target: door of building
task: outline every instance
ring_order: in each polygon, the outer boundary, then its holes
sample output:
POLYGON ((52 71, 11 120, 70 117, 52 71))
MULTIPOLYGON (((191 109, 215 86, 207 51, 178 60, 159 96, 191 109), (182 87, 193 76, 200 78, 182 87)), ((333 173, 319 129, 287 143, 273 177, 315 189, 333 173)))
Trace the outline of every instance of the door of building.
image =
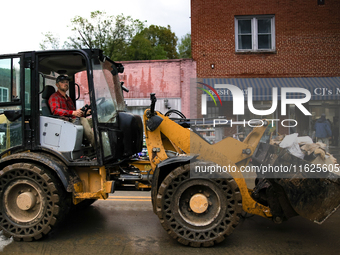
POLYGON ((340 129, 339 131, 340 109, 340 105, 338 105, 338 101, 313 101, 315 102, 310 102, 309 106, 310 112, 313 114, 310 118, 310 128, 312 135, 313 139, 314 138, 313 133, 316 120, 320 118, 323 113, 326 115, 326 119, 330 122, 332 133, 332 137, 330 140, 330 146, 339 146, 339 135, 340 129))

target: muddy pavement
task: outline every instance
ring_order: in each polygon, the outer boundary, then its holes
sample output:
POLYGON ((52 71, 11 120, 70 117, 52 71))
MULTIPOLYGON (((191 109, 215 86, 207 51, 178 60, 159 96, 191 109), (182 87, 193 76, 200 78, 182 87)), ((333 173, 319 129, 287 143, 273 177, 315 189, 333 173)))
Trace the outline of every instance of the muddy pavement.
POLYGON ((232 234, 222 243, 210 248, 194 248, 183 246, 172 239, 164 230, 159 222, 158 217, 153 213, 150 198, 150 192, 130 192, 118 191, 106 201, 98 201, 84 211, 72 215, 57 229, 42 240, 31 242, 13 242, 0 234, 0 254, 137 254, 184 254, 188 255, 195 254, 338 254, 340 247, 340 211, 335 212, 324 224, 319 225, 299 217, 293 218, 279 225, 258 216, 245 215, 232 234))

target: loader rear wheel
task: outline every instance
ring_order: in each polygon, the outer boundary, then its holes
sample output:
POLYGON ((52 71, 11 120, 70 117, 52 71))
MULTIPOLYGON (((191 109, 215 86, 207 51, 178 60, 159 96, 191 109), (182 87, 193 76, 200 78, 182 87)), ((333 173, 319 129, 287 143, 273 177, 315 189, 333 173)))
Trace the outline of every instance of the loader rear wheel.
MULTIPOLYGON (((242 210, 241 195, 237 185, 233 178, 223 179, 212 179, 190 178, 190 164, 175 168, 164 180, 160 186, 156 199, 157 213, 163 227, 172 237, 182 244, 197 247, 203 246, 208 247, 220 242, 224 240, 226 236, 230 235, 238 224, 242 210)), ((199 162, 200 166, 207 163, 199 162)))
POLYGON ((34 239, 39 239, 44 235, 46 235, 63 215, 67 211, 63 209, 61 204, 64 199, 65 191, 56 177, 40 166, 28 163, 17 163, 5 167, 0 173, 0 195, 1 199, 0 206, 0 227, 3 231, 4 235, 8 237, 13 236, 14 240, 21 241, 31 241, 34 239))

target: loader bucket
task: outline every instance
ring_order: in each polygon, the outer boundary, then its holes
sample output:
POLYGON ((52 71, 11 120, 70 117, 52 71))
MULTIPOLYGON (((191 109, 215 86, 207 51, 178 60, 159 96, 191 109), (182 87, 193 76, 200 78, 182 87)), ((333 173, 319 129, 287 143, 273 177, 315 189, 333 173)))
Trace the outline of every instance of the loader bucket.
MULTIPOLYGON (((266 179, 275 186, 280 185, 285 193, 287 200, 298 215, 320 224, 324 222, 327 218, 339 208, 340 204, 340 180, 339 169, 337 164, 329 164, 329 162, 320 162, 324 164, 313 163, 297 157, 289 153, 287 149, 280 148, 280 146, 261 143, 253 156, 253 163, 263 170, 257 173, 257 177, 266 179)), ((287 205, 281 204, 281 207, 283 208, 287 205)))

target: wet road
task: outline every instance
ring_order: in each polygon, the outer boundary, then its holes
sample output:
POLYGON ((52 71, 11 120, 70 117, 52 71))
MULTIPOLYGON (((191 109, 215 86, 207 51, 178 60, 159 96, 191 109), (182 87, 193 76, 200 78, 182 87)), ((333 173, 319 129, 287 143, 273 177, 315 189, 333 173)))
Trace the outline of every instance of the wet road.
POLYGON ((96 202, 86 210, 70 216, 63 225, 42 240, 28 243, 22 242, 12 242, 0 235, 0 254, 129 254, 184 254, 188 255, 195 254, 339 254, 340 248, 340 211, 336 212, 321 226, 299 217, 293 218, 283 224, 277 225, 269 220, 254 216, 243 219, 232 235, 227 238, 223 243, 211 248, 192 248, 181 245, 168 236, 161 226, 156 215, 152 211, 150 192, 119 191, 110 196, 109 200, 96 202))

